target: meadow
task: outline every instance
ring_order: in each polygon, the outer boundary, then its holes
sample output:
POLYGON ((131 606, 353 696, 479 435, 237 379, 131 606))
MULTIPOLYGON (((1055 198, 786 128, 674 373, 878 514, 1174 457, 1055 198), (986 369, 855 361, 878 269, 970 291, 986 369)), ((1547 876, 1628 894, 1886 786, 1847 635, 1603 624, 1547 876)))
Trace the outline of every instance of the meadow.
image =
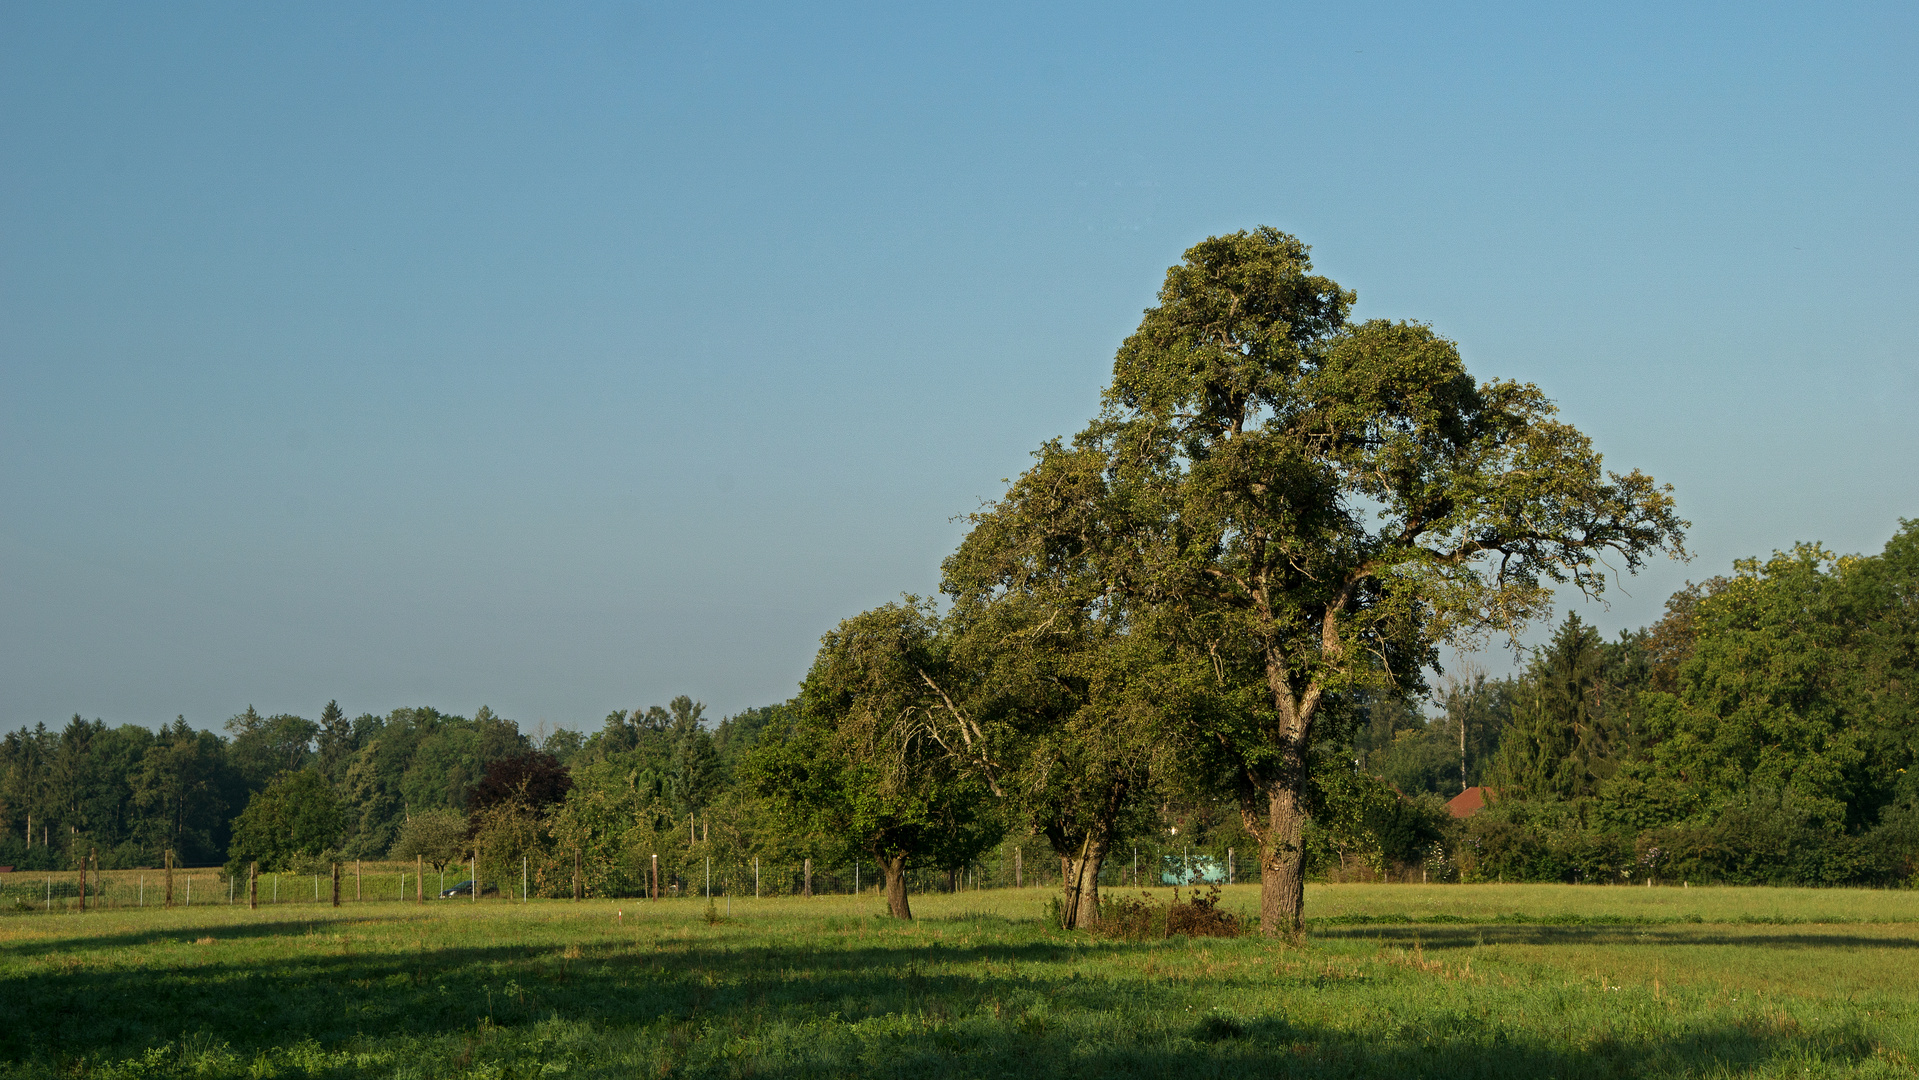
MULTIPOLYGON (((1319 1077, 1908 1076, 1919 1074, 1919 893, 1903 891, 1505 885, 1318 885, 1307 894, 1313 931, 1303 945, 1280 945, 1252 937, 1113 941, 1049 928, 1046 889, 997 890, 914 896, 915 923, 889 921, 877 896, 705 900, 351 902, 307 900, 261 906, 115 907, 83 913, 19 904, 0 920, 0 1076, 790 1077, 1281 1076, 1319 1077)), ((1227 889, 1226 908, 1252 911, 1253 887, 1227 889)))

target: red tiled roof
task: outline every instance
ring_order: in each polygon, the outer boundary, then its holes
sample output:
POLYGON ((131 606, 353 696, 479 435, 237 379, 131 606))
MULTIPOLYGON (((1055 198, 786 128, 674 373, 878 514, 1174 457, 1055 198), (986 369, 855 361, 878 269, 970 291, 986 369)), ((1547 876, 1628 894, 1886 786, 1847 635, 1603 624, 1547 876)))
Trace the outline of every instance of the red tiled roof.
POLYGON ((1494 794, 1491 789, 1481 786, 1468 787, 1448 802, 1448 809, 1455 818, 1469 817, 1485 807, 1489 801, 1488 797, 1494 794))

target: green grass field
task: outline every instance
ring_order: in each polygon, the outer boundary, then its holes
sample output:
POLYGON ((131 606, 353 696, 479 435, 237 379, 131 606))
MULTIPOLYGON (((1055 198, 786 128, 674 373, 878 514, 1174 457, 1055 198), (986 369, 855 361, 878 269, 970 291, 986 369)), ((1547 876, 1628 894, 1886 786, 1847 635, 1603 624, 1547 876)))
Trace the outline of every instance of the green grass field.
MULTIPOLYGON (((876 897, 740 900, 709 924, 704 901, 350 903, 339 910, 307 901, 253 911, 223 906, 15 914, 0 918, 0 1076, 913 1076, 1236 1076, 1910 1076, 1919 1073, 1919 892, 1527 886, 1327 885, 1308 891, 1314 933, 1298 948, 1251 938, 1112 942, 1047 929, 1042 889, 916 896, 914 925, 882 919, 876 897)), ((1226 906, 1250 911, 1253 888, 1233 888, 1226 906)))

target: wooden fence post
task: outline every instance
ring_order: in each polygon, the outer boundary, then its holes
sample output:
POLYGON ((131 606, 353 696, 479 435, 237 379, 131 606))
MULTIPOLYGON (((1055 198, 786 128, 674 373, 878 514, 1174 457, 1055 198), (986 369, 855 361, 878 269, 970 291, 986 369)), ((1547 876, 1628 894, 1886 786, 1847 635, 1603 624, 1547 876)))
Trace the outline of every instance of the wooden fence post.
POLYGON ((336 861, 331 864, 332 881, 331 898, 332 906, 337 909, 341 904, 341 865, 336 861))
POLYGON ((173 906, 174 898, 173 869, 173 853, 169 848, 164 854, 164 907, 169 909, 173 906))
POLYGON ((424 904, 424 890, 423 855, 416 855, 416 903, 424 904))
POLYGON ((808 857, 804 859, 803 868, 803 896, 810 898, 813 894, 812 885, 811 860, 808 857))
POLYGON ((249 865, 249 879, 248 898, 250 910, 257 910, 258 899, 257 892, 258 864, 256 860, 249 865))
POLYGON ((1023 849, 1016 847, 1015 852, 1015 888, 1023 887, 1023 849))

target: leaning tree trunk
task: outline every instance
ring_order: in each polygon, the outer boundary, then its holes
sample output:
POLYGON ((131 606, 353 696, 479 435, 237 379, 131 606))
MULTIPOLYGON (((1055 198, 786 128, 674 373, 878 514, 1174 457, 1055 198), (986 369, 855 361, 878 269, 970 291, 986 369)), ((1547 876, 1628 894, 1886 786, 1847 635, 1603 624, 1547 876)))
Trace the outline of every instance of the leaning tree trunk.
POLYGON ((1063 915, 1065 928, 1091 928, 1099 923, 1099 904, 1097 878, 1107 852, 1105 841, 1089 837, 1079 858, 1072 861, 1071 873, 1067 883, 1063 915))
POLYGON ((909 920, 913 917, 910 908, 905 877, 906 855, 900 854, 887 859, 879 859, 885 879, 884 887, 890 915, 895 918, 909 920))

